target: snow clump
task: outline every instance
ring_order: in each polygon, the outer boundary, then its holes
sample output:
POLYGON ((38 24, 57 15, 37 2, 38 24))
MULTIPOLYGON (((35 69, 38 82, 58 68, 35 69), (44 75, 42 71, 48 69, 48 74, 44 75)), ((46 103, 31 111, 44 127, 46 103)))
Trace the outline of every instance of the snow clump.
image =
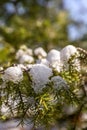
POLYGON ((49 67, 49 61, 48 60, 44 58, 45 59, 40 59, 36 61, 36 64, 43 64, 49 67))
POLYGON ((71 57, 72 56, 76 54, 78 54, 78 52, 76 48, 77 47, 71 46, 73 45, 69 45, 65 47, 60 51, 60 57, 62 62, 65 63, 63 62, 68 62, 68 61, 71 57))
POLYGON ((41 90, 47 86, 45 85, 49 82, 49 78, 53 75, 52 70, 52 69, 42 64, 35 64, 37 65, 33 65, 29 72, 30 77, 31 75, 32 81, 32 86, 34 90, 36 93, 41 92, 43 91, 41 90))
POLYGON ((56 61, 60 62, 60 52, 54 49, 50 50, 47 56, 47 60, 51 63, 55 61, 56 61))
POLYGON ((23 79, 23 73, 20 67, 14 66, 15 67, 10 67, 5 70, 3 76, 2 77, 3 81, 8 82, 10 81, 14 83, 18 83, 22 81, 23 79))
POLYGON ((18 50, 16 54, 16 58, 20 64, 29 63, 33 63, 34 62, 33 53, 32 49, 28 48, 24 45, 22 45, 19 50, 18 50))
POLYGON ((47 60, 49 61, 50 66, 59 72, 61 71, 62 65, 60 57, 60 52, 57 50, 54 49, 50 50, 47 56, 47 60))
POLYGON ((60 55, 61 61, 62 63, 64 68, 67 70, 68 70, 70 65, 72 64, 72 66, 73 66, 75 70, 80 71, 80 61, 78 59, 79 54, 76 47, 72 46, 73 45, 69 45, 65 47, 60 51, 60 55), (70 64, 67 62, 71 59, 69 58, 72 58, 73 55, 75 57, 72 59, 72 63, 70 64))
POLYGON ((24 55, 20 57, 19 62, 21 64, 26 63, 30 63, 30 64, 34 62, 34 58, 33 57, 26 54, 24 54, 24 55))
POLYGON ((44 58, 48 55, 47 54, 43 48, 41 47, 39 47, 35 49, 34 52, 35 56, 39 57, 37 58, 40 59, 44 58))
POLYGON ((54 89, 59 89, 63 87, 65 88, 68 87, 67 83, 66 82, 62 77, 58 76, 54 76, 53 78, 52 76, 51 82, 52 80, 54 89))

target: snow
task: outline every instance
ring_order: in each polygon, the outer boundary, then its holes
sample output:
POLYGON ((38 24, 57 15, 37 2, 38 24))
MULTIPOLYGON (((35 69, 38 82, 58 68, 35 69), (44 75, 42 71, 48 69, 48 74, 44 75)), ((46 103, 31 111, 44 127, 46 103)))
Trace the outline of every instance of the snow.
POLYGON ((51 63, 50 66, 50 67, 54 69, 55 71, 60 72, 62 71, 63 64, 61 62, 55 61, 51 63))
POLYGON ((19 69, 21 68, 16 66, 14 67, 8 67, 4 72, 3 76, 2 77, 3 81, 8 82, 8 81, 12 81, 13 83, 17 83, 23 80, 23 73, 21 69, 19 69))
POLYGON ((18 50, 16 54, 16 58, 19 62, 19 63, 23 64, 21 63, 33 63, 34 62, 33 53, 32 49, 28 48, 24 45, 22 45, 19 50, 18 50))
POLYGON ((19 49, 16 54, 16 59, 19 59, 23 54, 24 56, 24 51, 20 49, 19 49))
POLYGON ((39 47, 35 49, 34 52, 35 56, 39 57, 37 58, 39 59, 43 58, 47 56, 47 54, 43 48, 41 47, 39 47))
POLYGON ((34 62, 34 58, 33 57, 26 54, 24 54, 24 56, 23 54, 19 60, 19 63, 23 64, 24 63, 33 63, 34 62))
POLYGON ((33 55, 33 53, 32 49, 28 48, 26 51, 26 55, 27 54, 31 56, 33 55))
POLYGON ((75 57, 73 60, 72 66, 73 66, 75 70, 80 71, 80 62, 78 58, 76 58, 80 55, 79 54, 76 47, 72 46, 73 45, 69 45, 65 47, 60 51, 60 53, 61 61, 63 65, 63 66, 67 71, 69 68, 70 64, 68 62, 72 56, 76 56, 75 57))
POLYGON ((60 51, 61 62, 62 61, 63 62, 67 62, 71 57, 72 56, 76 54, 77 54, 77 50, 76 47, 72 46, 73 45, 69 45, 65 47, 60 51))
POLYGON ((45 89, 46 84, 49 82, 49 78, 51 77, 53 73, 52 74, 52 69, 42 64, 36 64, 35 66, 34 64, 30 70, 29 75, 31 76, 32 80, 32 86, 34 90, 36 93, 41 92, 44 87, 45 89))
POLYGON ((59 61, 60 63, 60 52, 54 49, 50 50, 47 56, 47 60, 51 63, 55 61, 59 61))
POLYGON ((22 64, 17 64, 17 68, 18 67, 23 71, 27 69, 26 66, 25 66, 22 64))
POLYGON ((54 49, 50 50, 47 56, 47 60, 49 61, 50 67, 54 68, 56 71, 60 72, 61 70, 62 65, 60 57, 60 52, 57 50, 54 49))
POLYGON ((44 58, 45 59, 40 59, 35 62, 38 64, 43 64, 47 66, 49 66, 49 61, 48 60, 44 58))
POLYGON ((61 89, 59 88, 64 87, 66 88, 67 84, 66 82, 62 77, 58 76, 54 76, 54 78, 53 76, 51 80, 53 83, 53 88, 55 89, 59 89, 57 88, 61 89))

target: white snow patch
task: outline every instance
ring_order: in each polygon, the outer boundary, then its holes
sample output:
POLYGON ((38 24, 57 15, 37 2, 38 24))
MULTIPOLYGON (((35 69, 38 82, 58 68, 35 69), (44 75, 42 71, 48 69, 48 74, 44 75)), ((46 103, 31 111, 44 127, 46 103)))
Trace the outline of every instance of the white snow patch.
POLYGON ((41 47, 39 47, 34 50, 34 54, 39 58, 37 59, 41 59, 47 56, 47 54, 43 48, 41 47))
POLYGON ((53 76, 51 80, 53 83, 53 87, 56 89, 63 87, 65 87, 66 89, 67 83, 66 82, 62 77, 58 76, 54 76, 54 78, 53 76))
POLYGON ((49 81, 49 77, 52 76, 53 72, 52 74, 52 69, 42 64, 35 64, 37 65, 33 65, 33 66, 30 70, 29 74, 32 78, 32 87, 33 87, 35 92, 37 93, 42 91, 43 87, 44 89, 46 85, 49 81))
POLYGON ((19 63, 23 64, 24 63, 33 63, 34 62, 34 58, 33 57, 26 54, 25 54, 21 56, 19 60, 19 63))
POLYGON ((63 63, 68 61, 70 58, 72 56, 76 54, 78 54, 76 47, 72 46, 73 45, 69 45, 65 47, 60 51, 61 62, 62 60, 63 63))
POLYGON ((5 82, 11 81, 15 83, 17 83, 23 80, 23 73, 21 69, 19 69, 21 68, 16 66, 14 67, 10 67, 5 70, 3 76, 2 77, 3 81, 7 81, 5 82))
POLYGON ((50 63, 54 63, 52 62, 56 61, 60 62, 60 52, 54 49, 53 49, 51 50, 50 50, 47 56, 47 59, 50 63))

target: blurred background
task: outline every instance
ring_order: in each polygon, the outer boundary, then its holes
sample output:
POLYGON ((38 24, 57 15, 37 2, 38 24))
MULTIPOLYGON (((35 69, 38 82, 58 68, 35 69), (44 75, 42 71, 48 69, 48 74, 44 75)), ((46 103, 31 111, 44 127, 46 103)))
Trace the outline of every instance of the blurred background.
POLYGON ((11 60, 11 53, 13 53, 18 49, 20 45, 25 44, 29 47, 31 48, 35 48, 39 46, 43 47, 47 51, 53 48, 59 49, 69 44, 76 45, 74 46, 79 46, 86 49, 87 47, 87 42, 86 44, 87 38, 87 7, 86 0, 0 0, 0 63, 5 62, 11 60))

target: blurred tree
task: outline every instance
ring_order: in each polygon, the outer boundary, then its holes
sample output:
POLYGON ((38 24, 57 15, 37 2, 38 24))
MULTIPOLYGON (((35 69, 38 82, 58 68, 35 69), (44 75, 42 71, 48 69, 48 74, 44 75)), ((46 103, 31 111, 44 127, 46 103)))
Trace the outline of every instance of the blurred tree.
POLYGON ((68 25, 67 15, 65 11, 60 9, 62 9, 62 1, 58 0, 59 1, 47 0, 6 0, 2 1, 2 0, 0 2, 1 7, 0 10, 1 23, 3 23, 3 26, 0 26, 0 30, 1 34, 0 35, 2 42, 4 41, 13 46, 17 48, 22 44, 26 44, 31 47, 35 47, 39 45, 45 47, 45 49, 47 49, 51 48, 56 45, 64 46, 68 39, 67 38, 67 23, 68 25), (55 4, 53 3, 57 2, 57 7, 54 7, 55 4))

